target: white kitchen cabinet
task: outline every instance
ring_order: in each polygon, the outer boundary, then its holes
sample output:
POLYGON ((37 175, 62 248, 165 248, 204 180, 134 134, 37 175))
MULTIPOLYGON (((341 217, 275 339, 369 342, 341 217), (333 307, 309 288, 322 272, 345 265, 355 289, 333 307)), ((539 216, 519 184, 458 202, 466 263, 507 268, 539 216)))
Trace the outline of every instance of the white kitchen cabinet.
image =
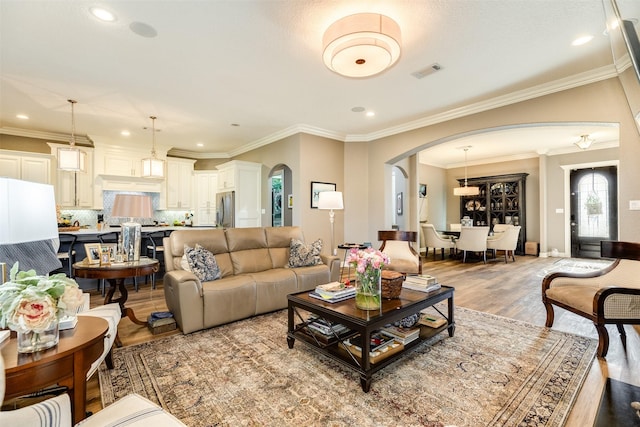
POLYGON ((224 163, 216 167, 219 173, 218 178, 218 192, 222 192, 235 191, 235 216, 234 221, 235 227, 257 227, 261 226, 261 182, 262 164, 235 160, 224 163))
POLYGON ((51 184, 51 156, 37 153, 32 153, 8 150, 0 150, 0 169, 2 176, 34 182, 47 184, 51 184))
POLYGON ((129 153, 107 152, 104 157, 104 169, 108 175, 139 177, 141 176, 142 162, 142 157, 133 153, 129 153))
MULTIPOLYGON (((86 172, 77 172, 57 170, 55 183, 56 203, 65 208, 93 208, 93 149, 85 147, 77 147, 86 153, 85 166, 86 172)), ((57 158, 57 151, 59 147, 68 148, 68 145, 62 144, 50 144, 52 155, 57 158)))
POLYGON ((218 173, 210 171, 195 171, 196 197, 195 203, 196 209, 194 221, 194 225, 205 226, 216 226, 216 194, 218 190, 218 173))
POLYGON ((167 201, 166 205, 168 209, 192 209, 192 199, 191 195, 192 189, 192 182, 195 160, 181 159, 172 159, 167 161, 167 176, 166 181, 167 201))

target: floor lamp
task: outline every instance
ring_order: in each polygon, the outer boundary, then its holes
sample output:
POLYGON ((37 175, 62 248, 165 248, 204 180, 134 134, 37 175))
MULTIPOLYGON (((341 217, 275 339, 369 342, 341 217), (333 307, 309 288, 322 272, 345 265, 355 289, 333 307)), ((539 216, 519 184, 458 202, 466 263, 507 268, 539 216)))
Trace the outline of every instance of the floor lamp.
POLYGON ((324 191, 319 193, 318 209, 325 210, 330 210, 329 219, 330 217, 331 231, 331 254, 335 256, 337 255, 337 249, 334 243, 334 217, 335 215, 334 210, 343 210, 343 201, 342 192, 332 191, 324 191))
POLYGON ((19 270, 24 271, 32 269, 36 270, 37 274, 44 275, 61 267, 56 253, 57 249, 52 242, 58 238, 58 232, 54 189, 52 185, 24 181, 0 176, 0 263, 1 283, 5 283, 8 279, 8 271, 15 262, 19 262, 19 270))
POLYGON ((140 256, 141 236, 141 224, 133 221, 136 219, 153 218, 153 211, 150 197, 145 195, 117 194, 115 198, 111 216, 128 218, 128 221, 121 224, 121 236, 122 250, 124 253, 126 261, 138 261, 140 256))

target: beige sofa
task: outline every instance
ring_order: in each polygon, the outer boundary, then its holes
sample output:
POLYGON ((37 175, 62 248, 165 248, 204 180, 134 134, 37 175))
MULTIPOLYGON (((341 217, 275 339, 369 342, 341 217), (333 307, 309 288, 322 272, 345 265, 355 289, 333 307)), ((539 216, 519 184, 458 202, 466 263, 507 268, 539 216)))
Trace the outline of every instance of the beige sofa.
POLYGON ((196 229, 177 230, 163 240, 165 259, 164 293, 168 309, 173 313, 178 325, 183 333, 189 333, 287 307, 287 294, 314 289, 317 285, 339 280, 340 260, 334 256, 321 256, 323 264, 304 267, 288 268, 291 238, 304 241, 302 230, 298 227, 260 227, 258 228, 196 229), (195 247, 196 243, 213 253, 221 274, 221 279, 201 283, 194 273, 184 269, 181 264, 185 245, 195 247))

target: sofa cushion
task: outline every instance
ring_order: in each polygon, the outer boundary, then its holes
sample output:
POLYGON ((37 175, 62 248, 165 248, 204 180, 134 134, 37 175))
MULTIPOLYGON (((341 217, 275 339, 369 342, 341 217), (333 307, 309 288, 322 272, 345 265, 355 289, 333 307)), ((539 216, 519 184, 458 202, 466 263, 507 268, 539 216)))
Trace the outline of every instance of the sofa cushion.
POLYGON ((194 248, 185 245, 184 251, 188 261, 189 268, 201 282, 208 281, 218 280, 221 276, 220 270, 216 262, 215 257, 211 252, 201 246, 200 244, 196 243, 194 248))
POLYGON ((283 268, 287 266, 289 261, 290 243, 292 238, 304 241, 303 233, 301 228, 297 226, 286 226, 282 227, 265 227, 267 242, 272 261, 272 268, 283 268))
POLYGON ((322 259, 320 258, 320 254, 322 247, 322 240, 318 239, 309 245, 306 245, 301 241, 292 237, 290 244, 290 252, 288 266, 290 268, 310 266, 318 265, 322 264, 322 259))

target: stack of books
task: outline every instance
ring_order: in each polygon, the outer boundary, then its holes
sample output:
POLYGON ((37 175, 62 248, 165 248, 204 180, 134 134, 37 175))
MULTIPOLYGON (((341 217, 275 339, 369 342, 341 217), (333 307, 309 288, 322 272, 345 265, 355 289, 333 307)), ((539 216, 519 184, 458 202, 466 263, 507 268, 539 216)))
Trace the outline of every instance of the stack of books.
POLYGON ((351 332, 347 327, 341 324, 328 321, 328 320, 312 315, 307 322, 307 332, 317 338, 321 343, 328 344, 337 341, 336 336, 341 337, 346 335, 351 332))
POLYGON ((436 329, 446 324, 447 320, 443 318, 435 316, 431 314, 421 311, 421 316, 417 323, 421 325, 436 329))
MULTIPOLYGON (((396 353, 404 348, 403 344, 399 342, 394 338, 387 336, 380 331, 372 334, 371 336, 369 358, 371 363, 375 363, 386 358, 391 355, 396 353)), ((341 348, 347 351, 360 360, 362 356, 362 337, 358 335, 341 343, 341 348)))
POLYGON ((409 343, 418 339, 420 334, 420 327, 404 328, 392 325, 388 325, 382 328, 381 333, 394 339, 404 345, 406 345, 409 343))
POLYGON ((332 303, 343 301, 355 297, 355 287, 351 286, 347 286, 342 283, 336 282, 317 286, 315 290, 309 294, 312 297, 332 303))
POLYGON ((403 288, 415 290, 423 292, 431 292, 441 288, 441 285, 437 281, 435 277, 428 275, 417 275, 413 276, 407 276, 403 284, 403 288))

